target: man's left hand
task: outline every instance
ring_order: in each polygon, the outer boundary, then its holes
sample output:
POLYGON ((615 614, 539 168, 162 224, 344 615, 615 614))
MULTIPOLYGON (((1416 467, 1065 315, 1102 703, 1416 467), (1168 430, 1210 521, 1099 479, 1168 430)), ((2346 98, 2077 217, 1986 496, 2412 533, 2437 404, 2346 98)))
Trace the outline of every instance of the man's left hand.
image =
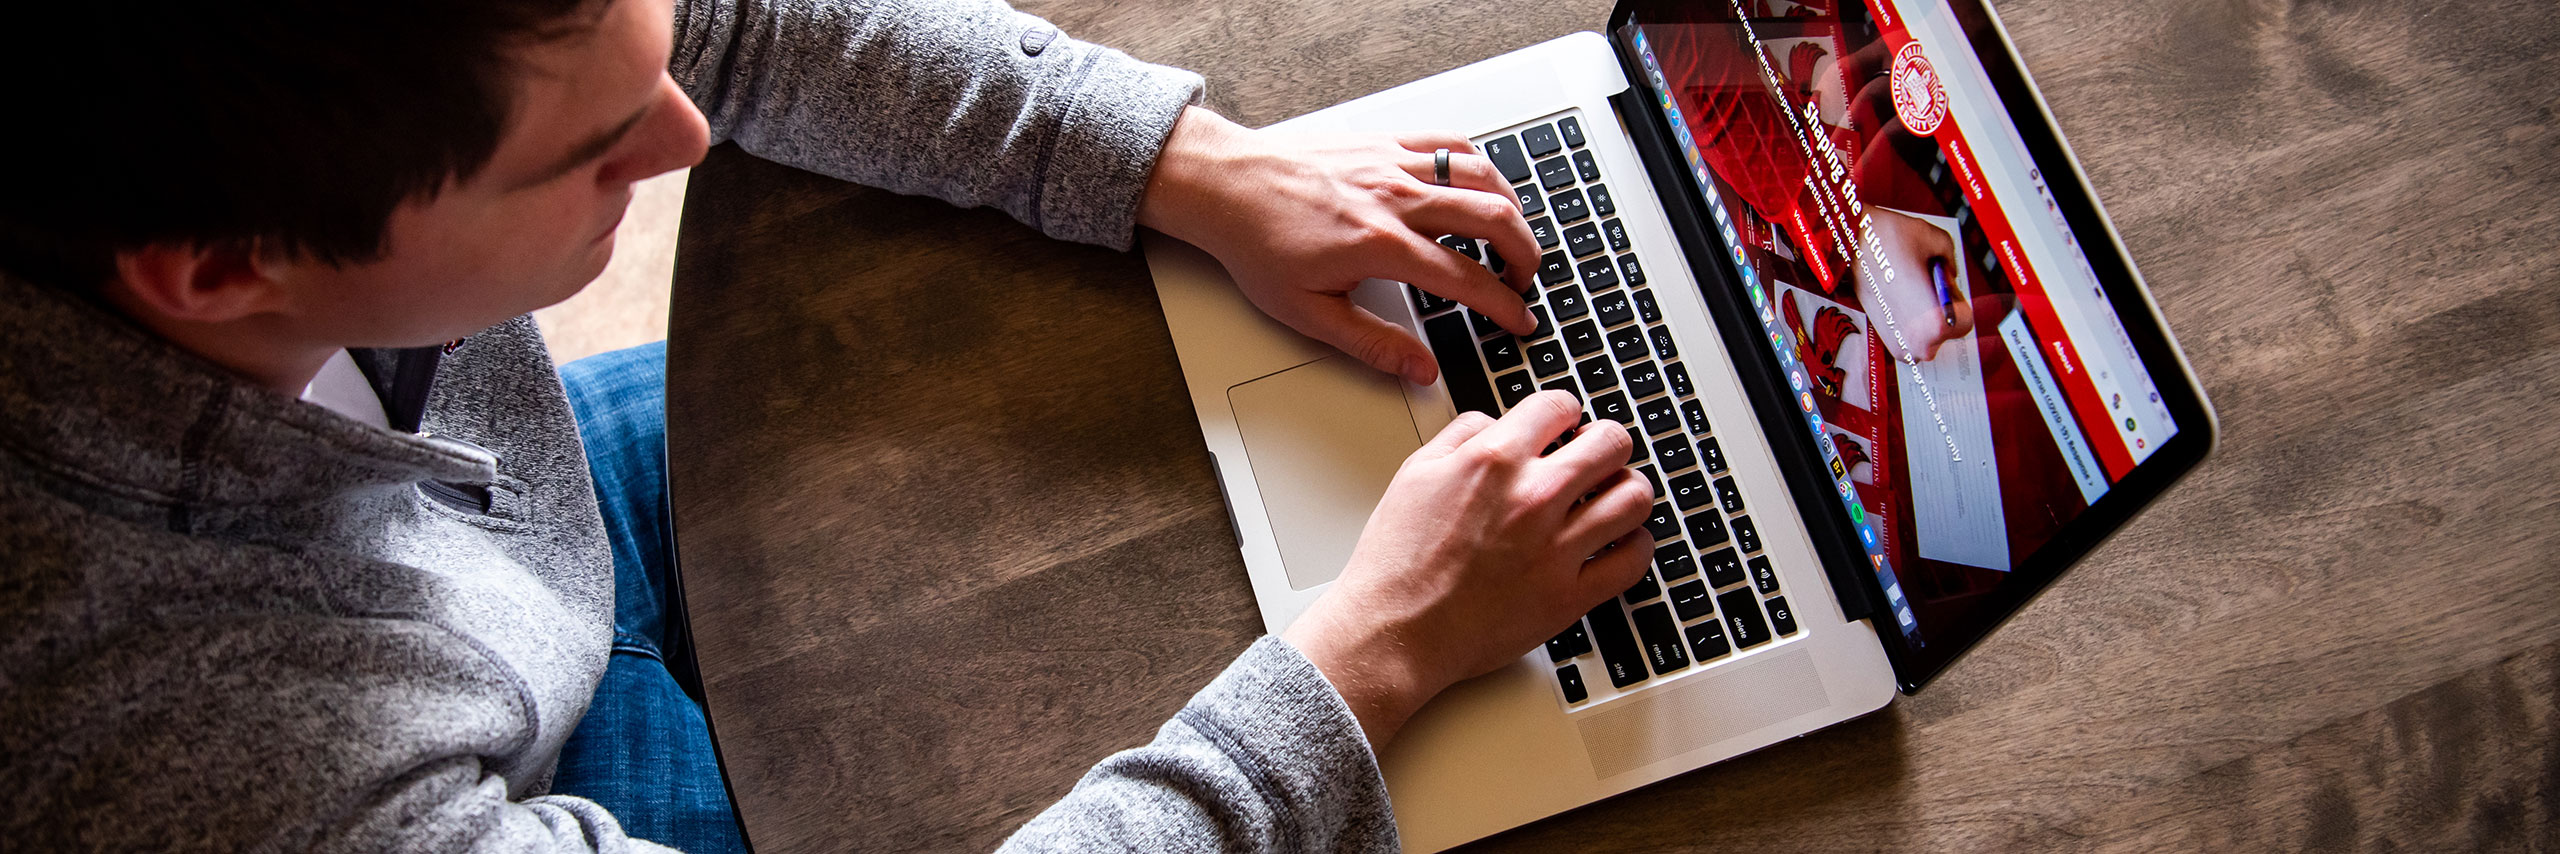
POLYGON ((1348 295, 1365 278, 1397 280, 1464 304, 1521 335, 1536 327, 1520 295, 1532 287, 1539 251, 1507 182, 1463 135, 1430 132, 1298 137, 1248 129, 1194 106, 1178 121, 1150 179, 1138 213, 1138 223, 1200 247, 1222 262, 1247 298, 1269 315, 1376 368, 1422 385, 1436 378, 1436 365, 1426 347, 1405 329, 1354 304, 1348 295), (1485 239, 1507 262, 1507 280, 1435 240, 1449 234, 1485 239), (1450 149, 1449 186, 1435 186, 1434 150, 1450 149))

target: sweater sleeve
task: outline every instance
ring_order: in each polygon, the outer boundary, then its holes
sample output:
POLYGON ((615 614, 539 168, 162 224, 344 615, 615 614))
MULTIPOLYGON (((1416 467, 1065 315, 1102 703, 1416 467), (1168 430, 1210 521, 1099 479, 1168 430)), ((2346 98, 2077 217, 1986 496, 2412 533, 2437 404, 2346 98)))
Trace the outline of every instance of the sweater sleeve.
POLYGON ((1133 242, 1136 207, 1153 164, 1182 109, 1202 95, 1202 80, 1193 72, 1137 61, 1122 52, 1065 37, 1053 25, 994 0, 677 0, 671 74, 707 116, 714 140, 733 140, 758 157, 900 193, 931 195, 964 207, 993 206, 1053 237, 1125 249, 1133 242))
POLYGON ((1162 727, 1153 743, 1108 757, 1086 774, 1065 798, 1031 820, 1003 845, 1004 852, 1087 851, 1397 851, 1399 843, 1381 772, 1351 710, 1317 668, 1289 644, 1267 636, 1252 646, 1162 727))

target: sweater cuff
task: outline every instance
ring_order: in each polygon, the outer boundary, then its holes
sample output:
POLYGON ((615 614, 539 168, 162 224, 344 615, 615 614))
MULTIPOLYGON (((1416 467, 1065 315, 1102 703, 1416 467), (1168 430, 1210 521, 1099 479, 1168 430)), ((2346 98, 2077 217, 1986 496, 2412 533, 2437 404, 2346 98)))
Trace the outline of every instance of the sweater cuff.
POLYGON ((1355 714, 1323 674, 1298 649, 1275 636, 1264 636, 1190 702, 1178 718, 1235 757, 1238 765, 1257 777, 1254 783, 1283 825, 1281 839, 1331 839, 1333 850, 1396 851, 1396 829, 1382 773, 1355 714), (1301 817, 1340 817, 1340 828, 1289 828, 1284 825, 1301 817))
POLYGON ((1079 50, 1079 67, 1064 91, 1070 107, 1060 122, 1049 153, 1036 213, 1041 229, 1055 238, 1126 250, 1133 246, 1137 209, 1155 163, 1185 107, 1202 101, 1204 80, 1192 71, 1137 61, 1121 51, 1059 36, 1050 48, 1079 50))

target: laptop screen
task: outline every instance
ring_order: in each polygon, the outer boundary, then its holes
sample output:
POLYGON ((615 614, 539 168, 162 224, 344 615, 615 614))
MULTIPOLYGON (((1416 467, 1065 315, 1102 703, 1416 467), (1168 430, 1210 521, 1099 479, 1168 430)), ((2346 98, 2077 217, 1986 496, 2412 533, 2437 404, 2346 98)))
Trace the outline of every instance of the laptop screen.
POLYGON ((2182 429, 2151 372, 2135 343, 2108 290, 2133 285, 2117 260, 2103 280, 2083 250, 2088 239, 2113 260, 2107 233, 2076 233, 2066 207, 2088 208, 2068 161, 2036 158, 2012 117, 2021 114, 2048 140, 2036 103, 2005 103, 1994 75, 2018 76, 1981 6, 1970 0, 1705 0, 1637 5, 1614 35, 1639 62, 1733 264, 1765 346, 1770 348, 1878 580, 1903 649, 1932 672, 1994 627, 2058 570, 2033 559, 2182 429))

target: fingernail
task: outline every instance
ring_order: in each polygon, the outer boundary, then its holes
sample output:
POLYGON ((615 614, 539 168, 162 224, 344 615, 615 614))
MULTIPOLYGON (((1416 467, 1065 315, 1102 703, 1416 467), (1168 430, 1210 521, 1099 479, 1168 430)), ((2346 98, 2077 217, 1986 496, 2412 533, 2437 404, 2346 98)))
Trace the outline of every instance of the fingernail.
POLYGON ((1429 361, 1419 357, 1408 357, 1403 366, 1402 373, 1408 381, 1416 385, 1428 385, 1433 378, 1429 361))

